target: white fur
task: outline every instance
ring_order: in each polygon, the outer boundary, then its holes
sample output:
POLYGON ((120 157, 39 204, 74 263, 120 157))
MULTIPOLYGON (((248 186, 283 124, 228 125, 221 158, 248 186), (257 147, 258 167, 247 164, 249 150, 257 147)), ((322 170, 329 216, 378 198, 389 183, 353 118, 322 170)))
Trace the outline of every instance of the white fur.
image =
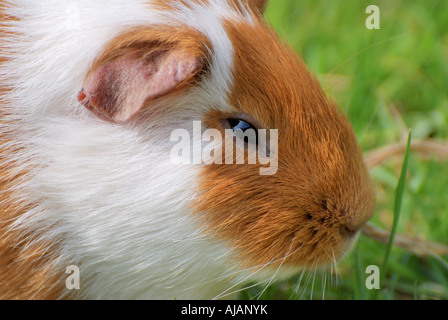
POLYGON ((81 298, 172 299, 191 299, 212 298, 252 272, 239 273, 237 266, 229 262, 235 252, 218 241, 202 233, 188 207, 194 196, 199 167, 172 164, 170 160, 170 132, 177 128, 191 129, 192 121, 200 119, 202 114, 213 107, 228 108, 227 96, 232 77, 232 45, 222 25, 223 19, 237 19, 251 23, 250 14, 237 15, 224 0, 217 0, 208 6, 193 5, 191 10, 180 5, 175 14, 154 11, 145 0, 84 0, 72 1, 50 0, 12 0, 13 6, 7 11, 21 19, 18 23, 11 22, 10 29, 19 35, 9 39, 9 62, 0 71, 6 82, 15 89, 7 96, 5 109, 19 122, 8 126, 14 143, 24 148, 16 160, 33 169, 22 186, 25 199, 39 204, 16 222, 16 227, 39 230, 44 238, 61 244, 57 266, 63 275, 66 266, 77 265, 81 273, 81 289, 75 293, 81 298), (127 28, 157 23, 188 25, 205 34, 213 46, 211 77, 176 103, 183 107, 171 106, 153 115, 145 127, 132 123, 128 125, 114 125, 98 119, 79 104, 76 99, 90 65, 108 41, 127 28))

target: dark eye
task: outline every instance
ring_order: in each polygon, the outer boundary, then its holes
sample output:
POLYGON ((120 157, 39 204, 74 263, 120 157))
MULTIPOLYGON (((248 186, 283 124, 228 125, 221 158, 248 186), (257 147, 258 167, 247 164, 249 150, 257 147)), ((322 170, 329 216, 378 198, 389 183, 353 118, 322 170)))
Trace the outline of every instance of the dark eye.
POLYGON ((243 132, 247 130, 248 129, 252 129, 256 130, 254 126, 247 122, 239 119, 229 119, 227 120, 230 126, 233 131, 238 130, 238 129, 243 131, 243 132))
POLYGON ((258 133, 256 127, 251 124, 250 123, 240 119, 229 118, 231 119, 227 119, 227 121, 231 129, 232 129, 236 136, 242 138, 245 142, 252 143, 256 144, 258 141, 258 133))

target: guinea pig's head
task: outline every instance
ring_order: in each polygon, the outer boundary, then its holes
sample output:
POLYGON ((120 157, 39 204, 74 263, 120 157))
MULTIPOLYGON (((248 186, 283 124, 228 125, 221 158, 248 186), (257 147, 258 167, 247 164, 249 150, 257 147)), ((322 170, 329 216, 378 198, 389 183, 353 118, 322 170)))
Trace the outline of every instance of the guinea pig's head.
MULTIPOLYGON (((374 191, 353 130, 348 120, 335 104, 326 97, 318 82, 295 52, 281 41, 271 28, 264 23, 255 6, 244 8, 251 13, 250 23, 220 16, 223 33, 215 32, 216 37, 227 36, 226 45, 195 27, 157 26, 134 28, 115 38, 93 64, 78 98, 88 109, 105 121, 126 125, 150 127, 148 123, 161 121, 172 130, 178 129, 180 124, 200 120, 203 128, 217 129, 224 136, 230 130, 253 128, 277 133, 268 135, 269 156, 276 168, 269 174, 259 174, 267 163, 241 164, 224 162, 195 165, 197 174, 194 197, 189 203, 190 213, 207 234, 222 240, 234 251, 239 262, 250 266, 270 264, 275 269, 279 264, 299 267, 331 263, 347 252, 362 227, 372 216, 375 202, 374 191)), ((253 143, 243 144, 245 154, 249 155, 254 147, 261 146, 261 138, 253 143)), ((235 6, 235 12, 243 12, 242 8, 235 6)), ((258 5, 263 8, 266 1, 259 1, 258 5)))
POLYGON ((204 167, 201 176, 201 195, 198 199, 198 207, 212 230, 229 240, 236 246, 251 265, 274 265, 305 266, 326 265, 337 260, 349 251, 361 228, 373 215, 375 203, 374 191, 353 130, 346 117, 331 100, 327 99, 316 78, 308 70, 296 53, 281 42, 269 27, 258 27, 227 25, 235 50, 234 82, 229 96, 234 112, 210 112, 203 117, 210 127, 219 127, 220 121, 231 128, 242 126, 270 130, 277 129, 276 146, 270 155, 279 165, 271 174, 261 175, 259 169, 264 165, 227 165, 213 164, 204 167))

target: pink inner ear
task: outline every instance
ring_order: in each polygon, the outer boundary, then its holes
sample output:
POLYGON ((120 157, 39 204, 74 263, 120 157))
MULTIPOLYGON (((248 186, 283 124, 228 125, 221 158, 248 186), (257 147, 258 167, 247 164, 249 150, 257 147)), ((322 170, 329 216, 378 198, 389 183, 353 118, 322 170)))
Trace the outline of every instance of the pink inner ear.
POLYGON ((140 59, 136 53, 129 53, 113 61, 107 63, 94 71, 85 84, 83 89, 78 96, 78 100, 87 108, 103 119, 115 122, 127 122, 144 107, 150 104, 152 100, 169 95, 177 87, 200 69, 201 65, 201 59, 180 51, 163 52, 157 59, 146 60, 140 59))

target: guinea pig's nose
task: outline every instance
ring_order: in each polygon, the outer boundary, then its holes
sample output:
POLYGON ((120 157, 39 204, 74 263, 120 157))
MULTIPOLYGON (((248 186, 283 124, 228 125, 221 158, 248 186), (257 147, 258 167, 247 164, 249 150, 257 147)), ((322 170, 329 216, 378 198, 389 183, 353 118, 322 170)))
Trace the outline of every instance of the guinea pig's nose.
POLYGON ((340 227, 340 233, 342 237, 346 238, 350 238, 356 235, 357 233, 361 228, 364 224, 360 225, 344 224, 343 223, 340 227))

